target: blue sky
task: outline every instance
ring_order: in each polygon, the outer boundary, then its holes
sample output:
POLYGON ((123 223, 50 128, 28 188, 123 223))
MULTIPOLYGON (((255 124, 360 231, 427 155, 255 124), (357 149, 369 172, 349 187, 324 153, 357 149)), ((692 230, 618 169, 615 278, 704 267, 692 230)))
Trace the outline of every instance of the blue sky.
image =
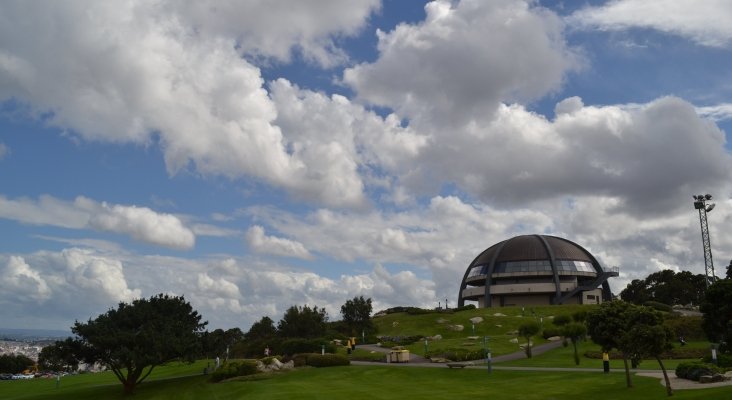
POLYGON ((0 4, 0 268, 0 319, 5 327, 65 329, 122 301, 163 292, 186 296, 214 327, 248 327, 265 314, 276 320, 293 304, 323 305, 336 320, 341 303, 360 294, 374 299, 376 310, 398 305, 433 306, 446 299, 455 304, 460 279, 471 260, 486 247, 516 235, 540 233, 567 237, 592 251, 605 266, 618 266, 622 274, 610 284, 617 293, 631 280, 662 269, 704 271, 698 221, 691 194, 713 193, 717 206, 709 220, 718 276, 732 257, 730 227, 732 161, 727 136, 732 127, 732 6, 727 1, 410 1, 194 2, 160 2, 57 2, 11 1, 0 4))

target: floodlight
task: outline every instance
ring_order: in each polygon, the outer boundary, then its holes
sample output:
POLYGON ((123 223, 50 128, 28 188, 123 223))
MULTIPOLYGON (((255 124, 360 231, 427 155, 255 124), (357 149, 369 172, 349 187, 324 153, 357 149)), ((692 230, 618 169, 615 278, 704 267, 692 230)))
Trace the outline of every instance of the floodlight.
POLYGON ((710 204, 710 205, 706 207, 706 211, 709 212, 713 210, 716 204, 714 203, 710 204))
POLYGON ((706 200, 710 200, 712 199, 712 195, 711 194, 707 194, 704 196, 706 200))
POLYGON ((694 200, 697 200, 697 195, 694 195, 692 196, 694 200))

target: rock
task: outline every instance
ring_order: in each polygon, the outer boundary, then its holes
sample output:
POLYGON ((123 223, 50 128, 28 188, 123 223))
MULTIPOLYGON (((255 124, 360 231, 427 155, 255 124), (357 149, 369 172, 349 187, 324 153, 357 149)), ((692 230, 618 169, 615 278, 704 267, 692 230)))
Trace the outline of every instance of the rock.
POLYGON ((392 327, 395 327, 399 325, 399 322, 398 321, 394 321, 392 324, 392 327))
POLYGON ((518 335, 518 330, 513 330, 515 331, 510 331, 506 333, 509 335, 518 335))
POLYGON ((470 320, 473 324, 477 324, 483 322, 483 318, 478 316, 479 317, 476 317, 470 318, 470 320))
POLYGON ((494 313, 493 316, 500 317, 506 316, 505 314, 501 313, 494 313))
POLYGON ((291 360, 281 365, 280 370, 291 370, 295 368, 294 365, 294 360, 291 360))
POLYGON ((708 375, 700 376, 699 379, 699 383, 709 383, 720 382, 725 380, 724 376, 719 374, 716 374, 712 375, 708 375))
POLYGON ((468 336, 467 339, 470 340, 477 340, 481 337, 477 336, 468 336))
POLYGON ((443 323, 449 322, 449 321, 443 318, 441 318, 436 321, 439 324, 445 324, 443 323))
POLYGON ((547 339, 547 340, 552 342, 561 340, 561 337, 559 336, 553 336, 548 338, 547 339))
POLYGON ((511 343, 517 344, 518 342, 518 338, 513 338, 509 340, 511 343))
POLYGON ((448 328, 449 329, 453 331, 459 332, 464 330, 464 327, 465 326, 457 324, 459 325, 449 325, 448 328))
POLYGON ((442 336, 438 334, 428 338, 430 340, 441 340, 442 338, 442 336))
POLYGON ((503 326, 501 324, 497 324, 496 327, 500 328, 503 326))

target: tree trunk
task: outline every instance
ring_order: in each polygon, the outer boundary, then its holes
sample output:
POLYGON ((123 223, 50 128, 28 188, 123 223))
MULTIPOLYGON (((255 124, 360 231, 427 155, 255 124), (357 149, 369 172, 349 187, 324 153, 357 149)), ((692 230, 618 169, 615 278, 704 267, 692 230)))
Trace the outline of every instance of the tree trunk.
POLYGON ((135 380, 130 381, 126 379, 123 383, 123 393, 126 397, 127 396, 134 394, 134 391, 136 383, 135 380))
POLYGON ((572 343, 573 343, 574 351, 574 360, 576 365, 580 365, 580 361, 577 350, 577 345, 576 341, 573 340, 572 343))
POLYGON ((668 397, 673 395, 673 391, 671 385, 667 372, 664 366, 660 357, 656 355, 656 360, 657 360, 663 372, 664 377, 666 385, 667 393, 668 397))
POLYGON ((626 355, 627 354, 623 353, 623 360, 625 369, 626 377, 626 383, 628 388, 633 388, 630 372, 628 364, 628 360, 626 355))

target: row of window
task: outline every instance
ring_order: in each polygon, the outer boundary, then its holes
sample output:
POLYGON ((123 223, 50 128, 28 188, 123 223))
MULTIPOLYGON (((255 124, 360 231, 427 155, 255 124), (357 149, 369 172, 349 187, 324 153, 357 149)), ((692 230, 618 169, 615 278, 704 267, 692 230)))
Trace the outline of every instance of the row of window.
MULTIPOLYGON (((495 265, 493 273, 535 272, 547 272, 551 273, 552 269, 549 260, 537 260, 533 261, 518 261, 500 262, 495 265)), ((592 273, 596 272, 593 266, 590 262, 583 261, 561 260, 556 260, 556 269, 560 272, 564 271, 569 272, 587 272, 592 273)), ((474 266, 469 273, 468 278, 481 275, 487 275, 489 264, 474 266)))

